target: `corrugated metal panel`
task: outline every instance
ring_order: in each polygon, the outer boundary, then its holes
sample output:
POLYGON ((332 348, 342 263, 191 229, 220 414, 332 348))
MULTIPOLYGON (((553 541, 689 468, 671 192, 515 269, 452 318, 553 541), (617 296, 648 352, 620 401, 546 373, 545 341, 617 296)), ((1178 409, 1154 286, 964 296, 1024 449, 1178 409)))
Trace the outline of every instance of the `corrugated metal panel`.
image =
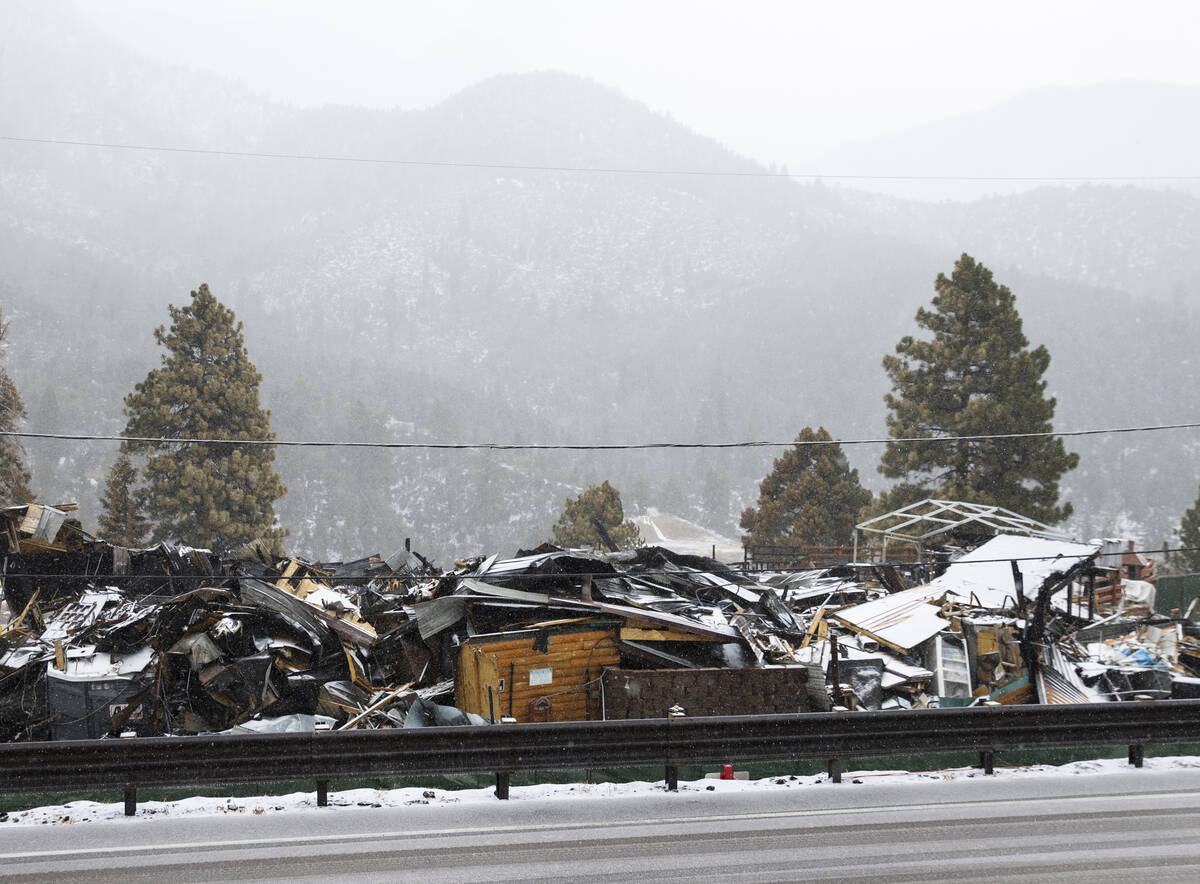
POLYGON ((1112 698, 1086 686, 1076 671, 1074 666, 1055 645, 1043 649, 1042 663, 1037 672, 1038 699, 1041 703, 1060 705, 1105 702, 1112 698))

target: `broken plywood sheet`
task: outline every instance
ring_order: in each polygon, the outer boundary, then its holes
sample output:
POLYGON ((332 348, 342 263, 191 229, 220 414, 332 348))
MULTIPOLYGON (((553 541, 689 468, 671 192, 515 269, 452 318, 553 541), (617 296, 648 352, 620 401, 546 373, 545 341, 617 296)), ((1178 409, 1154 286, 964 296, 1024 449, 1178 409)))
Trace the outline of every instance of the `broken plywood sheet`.
POLYGON ((362 618, 358 606, 345 594, 333 588, 313 580, 311 576, 324 577, 325 572, 292 558, 272 586, 302 601, 316 612, 318 616, 326 622, 342 640, 358 647, 369 647, 379 638, 374 628, 362 618))
POLYGON ((939 607, 928 602, 942 593, 930 586, 923 586, 893 594, 863 604, 839 610, 831 616, 854 631, 874 639, 881 644, 902 652, 908 652, 951 625, 942 615, 939 607))
POLYGON ((47 544, 53 544, 57 537, 58 533, 66 518, 66 512, 54 507, 35 504, 29 504, 25 516, 18 527, 20 533, 29 535, 31 539, 47 544))

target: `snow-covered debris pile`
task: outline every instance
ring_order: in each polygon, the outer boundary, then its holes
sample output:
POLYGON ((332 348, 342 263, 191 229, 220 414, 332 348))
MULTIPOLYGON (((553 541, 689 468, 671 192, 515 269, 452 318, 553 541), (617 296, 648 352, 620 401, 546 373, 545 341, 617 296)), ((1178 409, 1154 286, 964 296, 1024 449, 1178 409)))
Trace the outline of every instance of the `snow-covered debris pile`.
POLYGON ((5 618, 0 638, 0 740, 97 738, 107 736, 394 727, 652 717, 931 707, 975 703, 1074 702, 1200 696, 1200 631, 1188 620, 1153 615, 1153 582, 1127 580, 1114 544, 1012 534, 971 535, 969 544, 939 548, 909 564, 847 563, 824 569, 751 574, 703 557, 653 547, 609 553, 544 546, 505 558, 495 555, 462 560, 445 572, 410 550, 343 563, 311 563, 270 553, 257 543, 228 558, 164 543, 148 549, 123 549, 85 534, 67 508, 32 505, 0 510, 7 546, 3 549, 5 618))

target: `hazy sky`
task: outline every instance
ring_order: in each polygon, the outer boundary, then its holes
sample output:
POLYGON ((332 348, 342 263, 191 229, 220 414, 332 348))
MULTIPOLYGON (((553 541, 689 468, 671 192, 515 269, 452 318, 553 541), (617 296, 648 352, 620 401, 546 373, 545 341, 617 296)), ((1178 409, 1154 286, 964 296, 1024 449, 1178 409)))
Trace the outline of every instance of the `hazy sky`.
POLYGON ((178 64, 217 70, 295 106, 334 102, 383 107, 424 107, 494 73, 554 69, 581 74, 611 86, 763 163, 787 163, 797 173, 815 156, 838 143, 985 106, 1030 88, 1047 85, 1082 85, 1121 77, 1190 84, 1200 83, 1200 3, 1183 0, 937 2, 706 2, 495 0, 425 0, 421 3, 356 0, 211 0, 199 3, 176 0, 81 0, 81 10, 114 35, 146 54, 178 64))

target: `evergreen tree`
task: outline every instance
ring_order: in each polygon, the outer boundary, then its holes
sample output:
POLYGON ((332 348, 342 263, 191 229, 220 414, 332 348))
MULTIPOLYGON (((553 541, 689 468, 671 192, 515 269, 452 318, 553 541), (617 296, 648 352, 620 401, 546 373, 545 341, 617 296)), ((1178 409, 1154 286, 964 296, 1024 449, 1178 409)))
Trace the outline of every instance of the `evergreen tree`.
POLYGON ((851 469, 840 445, 810 443, 829 443, 833 439, 824 428, 804 427, 797 437, 795 445, 774 461, 773 470, 761 481, 758 506, 748 508, 742 513, 740 524, 746 534, 741 538, 744 545, 810 546, 850 543, 859 512, 871 502, 871 494, 860 485, 857 470, 851 469))
POLYGON ((143 545, 150 530, 150 524, 140 515, 135 494, 136 470, 127 454, 122 450, 111 468, 101 500, 103 510, 99 520, 99 533, 102 538, 114 544, 126 547, 139 547, 143 545))
MULTIPOLYGON (((893 439, 950 437, 1051 432, 1056 400, 1045 395, 1046 382, 1042 379, 1051 359, 1044 345, 1030 351, 1011 290, 994 282, 991 271, 963 253, 949 278, 939 273, 931 310, 918 309, 916 323, 934 335, 929 341, 906 336, 896 345, 896 354, 884 357, 883 365, 894 387, 886 397, 888 430, 893 439)), ((1050 524, 1066 519, 1073 510, 1069 503, 1059 505, 1059 478, 1078 464, 1078 455, 1066 451, 1060 439, 1046 436, 1033 438, 921 443, 888 443, 879 470, 885 475, 926 490, 927 495, 1001 506, 1050 524)))
POLYGON ((168 306, 172 323, 168 331, 161 326, 154 331, 156 341, 167 350, 160 367, 152 370, 125 400, 127 451, 145 456, 139 502, 152 522, 154 540, 171 539, 221 550, 258 538, 280 540, 273 505, 287 490, 273 467, 275 449, 266 445, 238 445, 239 440, 271 440, 270 413, 259 406, 259 384, 262 378, 248 358, 240 321, 211 294, 206 284, 200 286, 186 307, 168 306), (134 437, 232 440, 218 444, 133 441, 134 437))
MULTIPOLYGON (((26 462, 26 452, 16 437, 5 435, 0 437, 0 505, 12 505, 29 503, 34 499, 30 489, 31 475, 26 462)), ((4 368, 0 367, 0 431, 7 433, 15 432, 27 415, 22 399, 13 381, 4 368)), ((6 340, 9 324, 0 312, 0 346, 6 340)))
POLYGON ((1193 573, 1200 572, 1200 497, 1198 497, 1194 505, 1185 512, 1178 530, 1181 551, 1172 555, 1170 559, 1171 566, 1185 573, 1193 573))
POLYGON ((572 548, 585 547, 607 548, 597 523, 619 549, 631 549, 640 546, 642 541, 639 530, 634 522, 625 520, 620 494, 606 479, 600 486, 593 485, 574 499, 567 499, 562 515, 552 529, 556 545, 572 548))

